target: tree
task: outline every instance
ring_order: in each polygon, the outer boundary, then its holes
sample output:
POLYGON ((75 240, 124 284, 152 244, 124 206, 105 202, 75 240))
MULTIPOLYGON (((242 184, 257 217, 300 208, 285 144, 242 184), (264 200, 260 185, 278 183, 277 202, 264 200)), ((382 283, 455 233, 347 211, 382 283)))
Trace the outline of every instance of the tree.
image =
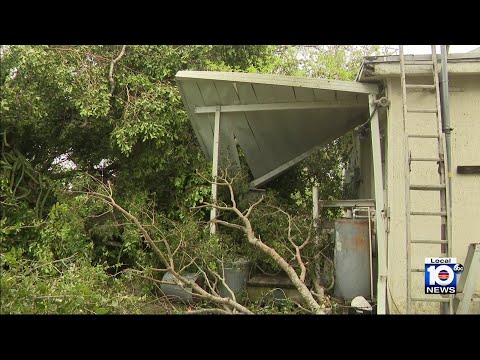
MULTIPOLYGON (((158 209, 173 218, 181 218, 190 204, 201 200, 207 194, 206 189, 199 189, 192 175, 192 169, 207 169, 209 165, 204 159, 183 106, 173 77, 179 69, 206 70, 219 63, 243 69, 257 65, 260 59, 270 57, 271 47, 267 46, 11 46, 3 49, 0 71, 2 132, 9 151, 17 152, 42 176, 56 181, 61 186, 83 171, 114 181, 127 201, 148 201, 155 198, 158 209)), ((55 202, 55 194, 50 193, 50 205, 55 202)), ((5 210, 14 210, 13 206, 5 210)))
MULTIPOLYGON (((206 219, 206 207, 191 213, 191 209, 210 197, 210 188, 205 180, 210 172, 210 165, 204 158, 185 111, 174 78, 178 70, 212 70, 257 72, 348 79, 353 79, 361 57, 377 51, 376 47, 332 46, 242 46, 236 45, 214 46, 55 46, 5 46, 1 48, 0 85, 0 106, 2 133, 1 191, 2 213, 0 248, 4 267, 2 280, 16 271, 21 274, 27 266, 16 267, 23 259, 33 266, 54 262, 46 268, 55 270, 58 261, 76 254, 82 258, 79 264, 97 266, 119 277, 127 267, 134 270, 157 267, 159 258, 147 248, 140 234, 119 219, 120 210, 105 212, 104 205, 67 191, 83 187, 93 176, 106 185, 109 181, 116 189, 116 204, 121 204, 132 216, 141 219, 145 212, 159 214, 155 219, 165 218, 158 227, 170 241, 175 241, 177 230, 206 219)), ((281 245, 268 242, 281 230, 287 230, 295 221, 282 212, 298 212, 303 219, 297 236, 306 240, 308 233, 306 219, 310 216, 309 193, 312 184, 322 184, 322 198, 342 196, 341 169, 349 144, 347 138, 338 140, 267 185, 267 192, 276 194, 282 211, 269 207, 280 227, 276 229, 253 210, 248 219, 267 245, 284 258, 290 253, 281 245)), ((208 262, 204 259, 191 265, 208 273, 210 281, 222 281, 208 270, 208 262)), ((193 229, 189 236, 198 238, 198 243, 206 248, 210 239, 193 229)), ((310 240, 301 250, 305 262, 309 262, 314 241, 310 240)), ((220 218, 246 228, 246 223, 236 223, 235 210, 229 210, 231 217, 220 218)), ((265 253, 260 252, 259 259, 281 267, 265 253)), ((236 227, 229 236, 242 241, 236 227)), ((287 246, 301 246, 285 237, 287 246)), ((58 278, 69 271, 59 267, 58 278)), ((84 276, 98 274, 97 270, 87 271, 84 276)), ((256 208, 273 205, 264 201, 256 208)), ((238 199, 239 208, 249 208, 238 199)), ((50 284, 56 284, 57 277, 52 277, 50 284)))
MULTIPOLYGON (((29 261, 54 261, 70 256, 79 247, 86 262, 94 265, 107 263, 106 270, 116 272, 126 266, 133 267, 153 261, 145 252, 141 241, 112 217, 103 214, 96 204, 84 203, 81 197, 72 197, 64 190, 86 182, 90 174, 115 182, 122 200, 131 207, 143 207, 155 202, 156 210, 173 219, 185 218, 189 206, 202 200, 208 193, 191 174, 193 169, 208 170, 208 164, 204 159, 185 112, 174 79, 177 70, 206 70, 220 63, 242 69, 257 65, 260 59, 270 57, 270 46, 227 46, 14 46, 2 47, 0 73, 0 102, 2 145, 1 181, 2 223, 0 248, 2 255, 13 250, 29 261)), ((14 264, 1 263, 6 271, 14 271, 14 264)))

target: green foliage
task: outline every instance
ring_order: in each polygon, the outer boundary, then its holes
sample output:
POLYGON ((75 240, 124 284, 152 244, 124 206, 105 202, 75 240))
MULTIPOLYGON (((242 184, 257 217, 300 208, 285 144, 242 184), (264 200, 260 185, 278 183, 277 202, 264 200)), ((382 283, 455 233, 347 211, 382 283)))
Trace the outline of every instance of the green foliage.
POLYGON ((189 186, 191 169, 205 167, 204 159, 185 112, 174 78, 178 70, 204 70, 221 63, 238 70, 243 70, 259 64, 261 59, 271 56, 272 47, 268 46, 127 46, 125 54, 115 65, 113 75, 115 86, 112 96, 109 75, 111 60, 119 55, 120 46, 9 46, 3 55, 0 75, 2 91, 2 127, 9 129, 12 145, 37 167, 46 173, 58 156, 64 155, 75 164, 77 170, 93 172, 102 160, 106 160, 107 166, 103 166, 104 176, 115 176, 117 184, 122 187, 122 192, 131 189, 142 188, 164 200, 164 210, 171 208, 170 204, 180 201, 171 190, 189 186))
MULTIPOLYGON (((29 161, 16 149, 11 147, 7 141, 7 130, 0 132, 1 142, 0 166, 1 170, 0 179, 0 189, 1 187, 0 200, 2 205, 2 219, 6 219, 8 215, 6 209, 20 206, 23 204, 29 204, 35 207, 35 219, 41 218, 44 212, 45 203, 49 198, 50 193, 52 189, 49 179, 36 171, 31 165, 29 161)), ((4 225, 5 227, 13 226, 6 221, 4 225)))
POLYGON ((45 255, 39 261, 33 262, 22 257, 22 252, 13 248, 8 252, 2 254, 1 265, 4 270, 1 273, 2 305, 0 310, 1 314, 87 314, 140 313, 141 305, 145 298, 129 294, 124 280, 115 279, 107 274, 104 267, 100 265, 92 266, 87 262, 77 259, 68 258, 50 261, 52 255, 46 248, 44 253, 38 249, 37 254, 45 255))
POLYGON ((310 77, 324 78, 342 80, 355 80, 355 79, 364 56, 380 55, 387 50, 377 45, 298 45, 294 46, 284 46, 279 48, 279 58, 284 60, 278 63, 277 71, 291 75, 298 75, 310 77))
MULTIPOLYGON (((150 285, 140 285, 140 294, 129 296, 127 285, 134 281, 122 271, 127 268, 146 269, 159 266, 159 260, 145 244, 138 230, 100 201, 90 199, 75 190, 97 190, 101 185, 93 181, 91 176, 115 188, 115 200, 145 223, 152 223, 151 214, 156 213, 153 235, 166 237, 173 249, 180 244, 187 255, 202 257, 203 265, 214 269, 222 257, 227 260, 245 257, 261 263, 268 269, 275 270, 275 264, 248 245, 240 232, 228 229, 215 238, 209 237, 207 209, 190 210, 210 198, 210 186, 204 179, 210 177, 211 165, 204 157, 184 108, 174 77, 178 70, 239 71, 320 77, 348 80, 353 79, 362 56, 377 53, 377 47, 327 46, 202 45, 198 46, 128 46, 113 68, 113 91, 110 76, 111 61, 119 55, 121 46, 6 46, 2 47, 0 73, 0 101, 2 146, 0 182, 2 215, 0 222, 0 251, 2 258, 2 313, 112 313, 135 312, 152 289, 150 285)), ((337 140, 267 185, 268 200, 252 214, 252 220, 261 237, 284 256, 286 216, 271 210, 274 205, 296 214, 299 228, 295 234, 299 240, 307 234, 310 214, 311 185, 319 185, 321 198, 340 198, 342 194, 342 170, 350 144, 347 138, 337 140)), ((235 185, 239 206, 245 209, 252 201, 248 189, 248 175, 243 175, 235 185)), ((188 258, 178 258, 176 266, 188 265, 188 258)), ((307 253, 316 251, 312 244, 307 253)), ((228 203, 228 194, 221 196, 228 203)), ((332 217, 335 213, 323 214, 332 217)))
POLYGON ((304 315, 311 313, 304 308, 300 308, 294 301, 281 295, 283 290, 280 289, 269 291, 263 298, 262 297, 259 301, 249 304, 249 308, 257 315, 304 315), (280 296, 278 298, 274 295, 280 296))

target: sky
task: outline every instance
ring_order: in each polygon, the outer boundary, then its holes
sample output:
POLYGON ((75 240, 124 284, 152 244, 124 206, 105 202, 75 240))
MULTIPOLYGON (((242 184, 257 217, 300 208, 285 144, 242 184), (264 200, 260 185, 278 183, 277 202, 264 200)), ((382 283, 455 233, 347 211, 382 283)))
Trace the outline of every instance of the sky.
MULTIPOLYGON (((404 54, 431 54, 431 45, 404 45, 404 54)), ((480 47, 480 45, 450 45, 448 53, 465 53, 480 47)), ((437 53, 440 53, 440 47, 441 46, 437 45, 437 53)), ((391 46, 398 48, 397 44, 391 46)))

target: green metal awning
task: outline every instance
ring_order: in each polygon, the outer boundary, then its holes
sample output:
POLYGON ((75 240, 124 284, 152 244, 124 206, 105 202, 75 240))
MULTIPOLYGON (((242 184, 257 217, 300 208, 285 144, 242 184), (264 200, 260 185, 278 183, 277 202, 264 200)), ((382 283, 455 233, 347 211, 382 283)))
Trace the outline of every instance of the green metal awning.
POLYGON ((378 85, 344 81, 247 73, 196 71, 179 71, 175 77, 193 128, 206 156, 213 161, 215 118, 216 111, 222 115, 219 130, 219 152, 238 163, 237 145, 241 148, 250 169, 254 177, 253 186, 260 186, 305 158, 317 149, 364 122, 369 118, 368 94, 378 94, 378 85))

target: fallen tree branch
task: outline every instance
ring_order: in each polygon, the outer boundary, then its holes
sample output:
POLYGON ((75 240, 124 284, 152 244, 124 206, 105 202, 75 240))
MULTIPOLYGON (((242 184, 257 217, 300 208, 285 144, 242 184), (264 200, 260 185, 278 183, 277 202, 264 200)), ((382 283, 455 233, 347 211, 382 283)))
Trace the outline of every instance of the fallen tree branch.
MULTIPOLYGON (((117 203, 115 201, 112 196, 113 191, 110 183, 108 183, 108 187, 103 188, 108 191, 108 195, 91 191, 86 193, 91 197, 100 200, 110 205, 122 213, 124 217, 132 221, 142 234, 144 239, 158 256, 165 266, 167 271, 172 274, 178 285, 187 292, 193 295, 215 303, 228 306, 244 314, 253 314, 250 310, 229 297, 224 298, 215 293, 211 294, 200 286, 194 281, 182 275, 175 270, 174 259, 167 240, 164 236, 160 236, 160 240, 165 246, 167 250, 167 255, 158 247, 145 226, 140 222, 138 218, 130 213, 117 203), (185 289, 186 285, 192 289, 192 293, 185 289)), ((149 279, 157 283, 162 283, 161 281, 153 278, 149 279)))
MULTIPOLYGON (((302 268, 300 276, 296 273, 294 268, 273 248, 264 243, 255 233, 248 217, 255 206, 261 202, 259 201, 251 205, 249 209, 246 213, 239 210, 236 204, 232 183, 223 178, 221 182, 216 181, 216 185, 227 186, 229 190, 233 206, 221 206, 209 203, 205 203, 201 207, 209 207, 232 212, 236 214, 244 226, 216 219, 212 220, 222 225, 242 231, 245 233, 248 242, 267 255, 279 265, 282 270, 286 273, 305 301, 310 309, 317 314, 325 314, 321 306, 315 299, 305 283, 305 277, 306 269, 302 268)), ((295 245, 290 235, 291 229, 289 225, 289 239, 296 249, 296 254, 299 254, 299 246, 295 245)), ((304 266, 303 262, 301 258, 299 263, 300 267, 304 266)), ((309 241, 310 235, 306 241, 309 241)))

